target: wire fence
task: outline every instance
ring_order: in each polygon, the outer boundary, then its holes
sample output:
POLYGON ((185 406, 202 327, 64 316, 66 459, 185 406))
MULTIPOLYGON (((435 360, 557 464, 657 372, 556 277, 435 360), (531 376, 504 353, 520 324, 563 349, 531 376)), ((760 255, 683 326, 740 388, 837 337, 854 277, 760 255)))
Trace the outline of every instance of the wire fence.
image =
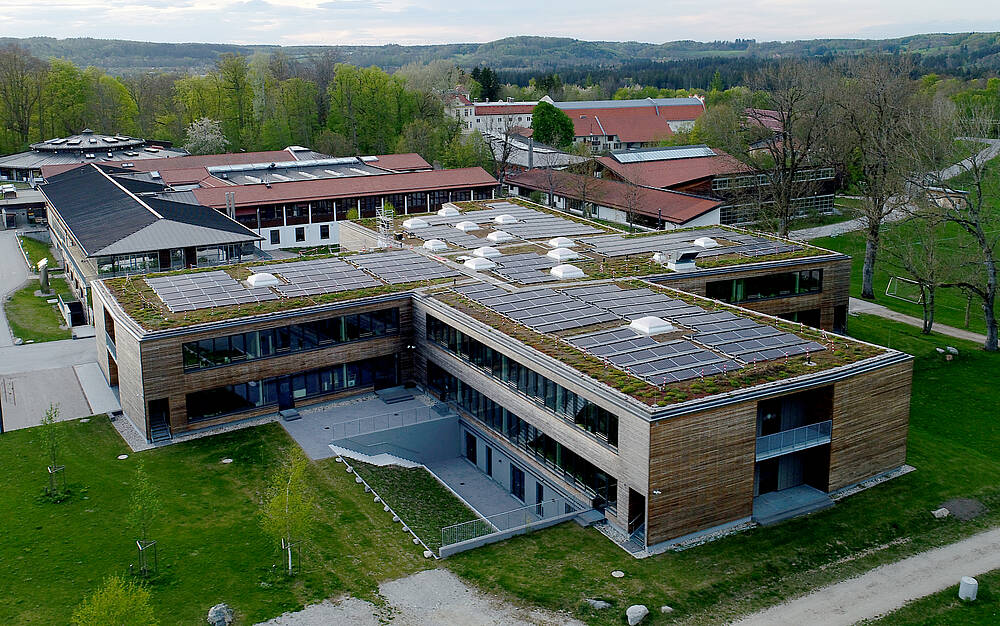
POLYGON ((580 510, 576 504, 564 498, 553 498, 535 504, 523 506, 513 510, 445 527, 441 531, 442 536, 441 543, 442 547, 506 531, 524 528, 551 518, 568 514, 580 510))
POLYGON ((832 432, 832 419, 822 422, 792 429, 774 434, 758 437, 756 447, 756 460, 762 460, 804 449, 817 445, 821 445, 830 441, 832 432))

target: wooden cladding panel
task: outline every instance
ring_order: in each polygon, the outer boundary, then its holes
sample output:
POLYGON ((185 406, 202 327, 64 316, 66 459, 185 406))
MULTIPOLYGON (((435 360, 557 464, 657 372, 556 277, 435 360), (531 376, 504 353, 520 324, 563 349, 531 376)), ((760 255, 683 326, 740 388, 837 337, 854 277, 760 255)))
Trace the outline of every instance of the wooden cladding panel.
POLYGON ((653 544, 752 515, 752 509, 756 435, 757 402, 745 402, 710 411, 659 421, 651 424, 649 472, 649 511, 647 523, 647 543, 653 544))
POLYGON ((905 464, 912 376, 912 361, 908 361, 836 383, 834 395, 834 412, 831 448, 829 491, 835 491, 905 464))

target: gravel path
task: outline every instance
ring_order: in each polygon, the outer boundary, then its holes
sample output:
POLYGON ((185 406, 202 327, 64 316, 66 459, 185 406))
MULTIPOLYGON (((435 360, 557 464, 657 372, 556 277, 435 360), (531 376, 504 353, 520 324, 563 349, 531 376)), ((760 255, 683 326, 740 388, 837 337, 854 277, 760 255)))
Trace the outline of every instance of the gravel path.
POLYGON ((915 555, 897 562, 878 567, 858 577, 819 589, 807 595, 749 616, 737 622, 735 626, 766 626, 816 624, 827 626, 845 626, 876 617, 898 609, 908 602, 937 592, 958 583, 962 576, 975 576, 1000 568, 1000 527, 968 538, 953 544, 915 555))
POLYGON ((539 626, 585 626, 567 615, 536 608, 517 606, 468 586, 447 569, 431 569, 380 585, 380 595, 386 599, 387 607, 378 607, 366 601, 350 597, 309 606, 298 612, 286 613, 258 626, 326 626, 334 624, 350 624, 354 626, 376 626, 381 623, 396 626, 539 626))

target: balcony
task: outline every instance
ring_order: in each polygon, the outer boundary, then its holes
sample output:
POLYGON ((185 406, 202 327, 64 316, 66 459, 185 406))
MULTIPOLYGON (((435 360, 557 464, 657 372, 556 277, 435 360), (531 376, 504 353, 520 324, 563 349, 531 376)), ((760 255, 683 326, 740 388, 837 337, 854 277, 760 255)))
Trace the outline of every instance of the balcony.
POLYGON ((832 430, 832 420, 821 422, 796 428, 769 435, 758 437, 756 443, 756 462, 830 443, 832 430))
POLYGON ((106 330, 105 335, 106 345, 109 352, 112 358, 117 362, 117 354, 116 347, 115 343, 110 334, 106 330))

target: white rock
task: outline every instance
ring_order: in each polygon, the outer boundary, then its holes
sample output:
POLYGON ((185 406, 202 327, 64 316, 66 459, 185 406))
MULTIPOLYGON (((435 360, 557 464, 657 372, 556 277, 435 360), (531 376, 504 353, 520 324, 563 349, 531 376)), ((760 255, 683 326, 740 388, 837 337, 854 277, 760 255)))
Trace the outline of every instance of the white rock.
POLYGON ((593 608, 597 610, 601 610, 606 609, 611 607, 610 603, 602 600, 588 598, 584 601, 588 604, 593 608))
POLYGON ((671 606, 667 605, 665 605, 660 608, 661 613, 665 614, 669 614, 673 612, 674 612, 674 610, 671 606))
POLYGON ((429 550, 425 550, 423 553, 423 556, 428 559, 433 557, 433 553, 429 550))
POLYGON ((415 537, 414 536, 412 540, 413 544, 419 544, 420 542, 419 538, 415 537))
POLYGON ((226 457, 228 458, 223 458, 220 462, 223 464, 230 464, 234 461, 232 460, 234 459, 226 457))
POLYGON ((356 475, 355 478, 355 480, 357 484, 361 484, 363 481, 361 477, 356 475))
POLYGON ((622 578, 626 575, 623 571, 619 570, 615 570, 611 572, 612 577, 617 578, 622 578))
POLYGON ((128 455, 126 454, 120 454, 122 455, 118 455, 117 458, 119 460, 124 460, 128 458, 128 455))
POLYGON ((207 622, 213 626, 227 626, 233 622, 233 612, 229 606, 223 602, 212 607, 209 611, 207 617, 207 622))
POLYGON ((635 626, 641 622, 649 613, 648 608, 643 605, 631 605, 626 611, 626 615, 629 626, 635 626))
POLYGON ((935 510, 930 513, 937 519, 944 519, 950 515, 950 511, 944 507, 935 510))
POLYGON ((88 418, 83 418, 79 420, 82 423, 87 423, 91 420, 88 418))

